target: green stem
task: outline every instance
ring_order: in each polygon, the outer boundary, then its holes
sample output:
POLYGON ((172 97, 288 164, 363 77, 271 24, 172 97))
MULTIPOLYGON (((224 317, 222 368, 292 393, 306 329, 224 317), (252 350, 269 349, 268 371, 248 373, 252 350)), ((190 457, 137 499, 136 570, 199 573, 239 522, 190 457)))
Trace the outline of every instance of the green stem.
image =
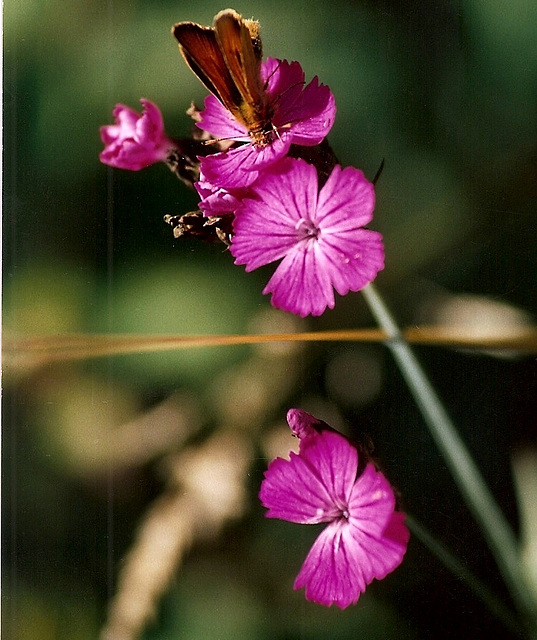
POLYGON ((471 571, 440 542, 420 523, 407 513, 405 522, 412 533, 451 573, 464 582, 471 590, 504 625, 511 632, 521 638, 525 635, 520 623, 515 613, 500 600, 497 595, 492 592, 484 582, 471 571))
MULTIPOLYGON (((527 621, 536 620, 535 605, 526 587, 520 565, 517 541, 512 530, 485 483, 470 454, 408 343, 404 339, 393 317, 375 287, 371 284, 362 291, 366 301, 378 323, 390 337, 386 344, 390 350, 421 412, 433 438, 444 457, 449 469, 471 512, 481 528, 505 581, 520 612, 527 621)), ((533 624, 533 629, 537 628, 537 624, 533 624)))

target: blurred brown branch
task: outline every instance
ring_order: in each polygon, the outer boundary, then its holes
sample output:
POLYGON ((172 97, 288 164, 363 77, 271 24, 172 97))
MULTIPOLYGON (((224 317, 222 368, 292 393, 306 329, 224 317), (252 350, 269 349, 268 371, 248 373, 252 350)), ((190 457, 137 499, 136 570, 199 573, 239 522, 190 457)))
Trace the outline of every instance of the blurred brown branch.
POLYGON ((132 547, 125 559, 119 575, 117 592, 110 604, 108 619, 101 635, 101 640, 135 640, 154 617, 159 600, 175 574, 186 552, 194 542, 214 538, 229 521, 239 518, 244 513, 246 501, 245 477, 252 458, 252 447, 245 435, 222 429, 200 446, 194 446, 169 457, 170 474, 165 491, 153 504, 144 517, 132 547))

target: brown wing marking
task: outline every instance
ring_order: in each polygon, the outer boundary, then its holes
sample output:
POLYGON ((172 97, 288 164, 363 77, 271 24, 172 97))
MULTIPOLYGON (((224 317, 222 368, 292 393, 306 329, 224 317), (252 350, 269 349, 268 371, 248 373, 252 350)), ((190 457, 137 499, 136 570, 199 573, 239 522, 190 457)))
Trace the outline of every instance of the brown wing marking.
POLYGON ((179 48, 187 64, 208 90, 218 98, 228 110, 235 114, 239 111, 239 107, 243 99, 231 75, 219 46, 213 29, 190 22, 182 22, 177 24, 172 28, 172 32, 179 44, 179 48))
POLYGON ((230 73, 243 99, 251 108, 264 102, 264 93, 260 73, 261 59, 257 56, 252 39, 252 32, 240 15, 232 10, 225 10, 217 15, 214 20, 216 39, 225 60, 230 73))

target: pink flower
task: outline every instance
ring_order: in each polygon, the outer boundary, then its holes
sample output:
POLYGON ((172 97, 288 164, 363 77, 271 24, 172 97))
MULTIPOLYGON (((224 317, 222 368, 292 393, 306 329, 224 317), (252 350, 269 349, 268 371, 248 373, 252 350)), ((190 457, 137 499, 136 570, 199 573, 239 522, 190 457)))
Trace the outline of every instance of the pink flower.
POLYGON ((407 547, 409 533, 404 523, 405 514, 395 511, 395 499, 393 491, 383 474, 369 461, 358 476, 358 451, 346 438, 309 414, 299 409, 290 409, 287 417, 289 425, 300 440, 299 454, 291 453, 289 461, 278 457, 269 464, 259 494, 262 504, 269 510, 265 516, 302 524, 328 523, 311 548, 294 583, 295 590, 305 587, 305 599, 328 606, 334 603, 342 609, 357 602, 367 585, 374 579, 382 579, 401 563, 407 547))
POLYGON ((117 168, 137 171, 157 162, 165 160, 170 150, 174 147, 174 143, 165 135, 162 116, 158 106, 146 99, 140 100, 144 110, 141 115, 129 107, 121 104, 116 105, 113 111, 115 124, 101 127, 100 132, 105 148, 100 155, 101 162, 117 168))
POLYGON ((384 268, 384 254, 381 234, 362 227, 371 221, 375 198, 373 185, 365 179, 362 172, 351 167, 343 169, 338 165, 334 168, 325 185, 318 192, 318 180, 315 168, 302 160, 286 158, 277 167, 263 174, 251 188, 252 196, 245 198, 236 213, 231 251, 237 265, 245 265, 248 272, 277 260, 282 260, 262 293, 272 293, 271 305, 302 316, 322 314, 327 307, 334 308, 334 289, 341 295, 362 289, 376 277, 377 272, 384 268))
POLYGON ((228 213, 232 213, 239 207, 242 197, 247 194, 245 189, 233 189, 229 190, 221 187, 215 187, 206 180, 202 174, 199 180, 193 184, 200 196, 199 209, 207 216, 216 216, 228 213))
POLYGON ((215 96, 211 95, 205 99, 205 108, 197 125, 218 139, 230 139, 247 144, 201 159, 201 168, 207 180, 215 186, 224 187, 243 187, 251 185, 257 178, 260 172, 286 155, 291 144, 311 146, 318 144, 325 138, 333 125, 336 109, 333 95, 327 86, 319 85, 317 77, 304 87, 305 75, 299 63, 268 58, 262 65, 262 75, 273 111, 271 122, 275 130, 269 133, 270 144, 259 145, 253 141, 246 126, 235 119, 232 115, 215 96))

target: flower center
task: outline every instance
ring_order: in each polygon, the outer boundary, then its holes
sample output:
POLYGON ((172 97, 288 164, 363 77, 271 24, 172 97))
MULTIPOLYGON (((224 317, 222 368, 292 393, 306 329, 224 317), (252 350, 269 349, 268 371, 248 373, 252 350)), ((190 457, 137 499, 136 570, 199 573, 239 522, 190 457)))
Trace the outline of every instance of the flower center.
POLYGON ((297 235, 299 240, 318 239, 320 233, 320 229, 310 220, 300 219, 296 224, 297 235))

